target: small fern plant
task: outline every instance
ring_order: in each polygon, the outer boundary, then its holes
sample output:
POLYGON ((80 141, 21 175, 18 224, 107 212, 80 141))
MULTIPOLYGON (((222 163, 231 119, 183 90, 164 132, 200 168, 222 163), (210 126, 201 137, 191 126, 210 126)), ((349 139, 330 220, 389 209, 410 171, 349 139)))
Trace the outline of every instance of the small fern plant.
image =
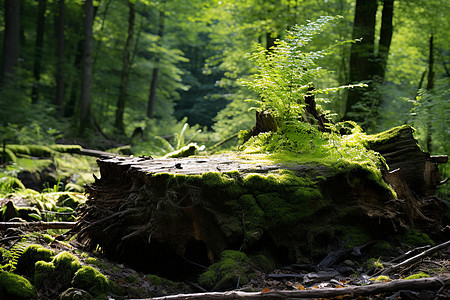
POLYGON ((316 65, 316 60, 332 53, 332 47, 349 42, 347 41, 341 42, 325 50, 313 51, 304 50, 316 36, 325 30, 325 24, 342 17, 323 16, 314 22, 310 22, 302 26, 295 25, 287 34, 283 40, 277 40, 274 47, 268 50, 258 44, 251 56, 257 68, 257 73, 252 76, 252 80, 241 82, 259 95, 259 99, 247 99, 256 106, 251 108, 260 112, 265 111, 270 113, 277 121, 278 125, 282 127, 286 124, 299 119, 306 120, 305 109, 305 97, 314 94, 326 94, 330 92, 361 85, 354 85, 312 90, 312 82, 316 78, 326 75, 328 71, 316 65))

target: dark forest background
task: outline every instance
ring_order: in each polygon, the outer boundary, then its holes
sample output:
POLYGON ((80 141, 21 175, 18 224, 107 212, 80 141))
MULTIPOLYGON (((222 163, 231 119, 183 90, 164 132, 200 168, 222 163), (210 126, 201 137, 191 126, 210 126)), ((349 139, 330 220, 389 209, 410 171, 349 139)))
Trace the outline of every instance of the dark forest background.
POLYGON ((107 149, 129 144, 135 155, 160 155, 184 145, 191 139, 211 150, 232 149, 237 145, 237 133, 254 125, 254 112, 248 112, 249 104, 243 100, 252 97, 251 91, 240 83, 257 71, 248 56, 256 42, 269 49, 295 24, 301 25, 325 15, 342 17, 339 22, 332 23, 310 46, 311 51, 328 48, 337 42, 355 40, 334 48, 333 54, 320 59, 319 64, 332 72, 325 77, 316 79, 314 86, 327 87, 363 82, 369 87, 351 89, 331 95, 322 108, 333 112, 334 121, 355 120, 369 133, 378 132, 397 125, 410 124, 417 129, 417 137, 423 149, 434 154, 448 154, 450 145, 448 124, 450 87, 450 25, 449 21, 450 3, 444 0, 222 0, 133 0, 0 0, 0 40, 1 46, 0 137, 7 143, 34 144, 77 143, 90 148, 107 149), (222 141, 229 141, 215 148, 222 141))

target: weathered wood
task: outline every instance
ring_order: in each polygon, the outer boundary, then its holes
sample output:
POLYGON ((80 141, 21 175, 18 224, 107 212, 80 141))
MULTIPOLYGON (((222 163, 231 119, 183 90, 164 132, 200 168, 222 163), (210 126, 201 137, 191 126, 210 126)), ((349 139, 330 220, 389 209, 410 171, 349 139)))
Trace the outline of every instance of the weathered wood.
POLYGON ((76 222, 42 222, 38 221, 40 222, 0 222, 0 230, 4 230, 8 228, 29 227, 43 230, 50 229, 71 229, 75 226, 76 222))
MULTIPOLYGON (((388 161, 391 171, 385 173, 384 178, 395 190, 399 199, 395 199, 391 189, 382 180, 373 180, 373 174, 359 164, 353 164, 336 166, 315 163, 299 164, 259 160, 254 156, 221 155, 204 157, 170 158, 154 159, 150 157, 106 157, 98 160, 101 176, 85 189, 89 195, 85 206, 81 210, 75 230, 79 242, 88 248, 101 246, 106 256, 158 272, 169 270, 179 273, 182 265, 208 265, 217 260, 224 249, 243 249, 248 253, 265 247, 286 264, 299 262, 299 257, 306 257, 318 261, 326 255, 330 240, 335 237, 344 239, 357 235, 366 241, 384 239, 388 230, 395 234, 407 225, 415 225, 422 229, 440 230, 443 212, 437 201, 422 201, 411 185, 417 182, 424 183, 424 173, 414 173, 419 179, 404 179, 403 172, 418 161, 420 166, 425 165, 427 155, 421 152, 411 134, 412 128, 402 127, 384 139, 369 140, 369 146, 378 149, 390 157, 388 161)), ((341 253, 335 253, 320 265, 325 267, 351 251, 343 248, 341 253)), ((424 184, 421 188, 428 187, 432 190, 433 186, 424 184)))
POLYGON ((200 299, 204 300, 215 299, 288 299, 315 298, 331 298, 341 296, 350 296, 354 298, 362 296, 376 295, 386 293, 391 293, 403 290, 417 291, 428 290, 438 291, 449 286, 450 282, 450 277, 448 274, 436 277, 408 280, 397 280, 384 283, 380 283, 363 286, 359 286, 338 288, 326 288, 288 291, 271 291, 263 293, 259 292, 244 292, 238 291, 220 292, 216 292, 189 294, 183 294, 151 298, 154 300, 184 299, 200 299))
POLYGON ((426 250, 419 254, 412 257, 393 266, 384 269, 381 273, 383 275, 391 274, 411 265, 416 262, 439 251, 444 249, 450 247, 450 240, 449 240, 445 242, 426 250))

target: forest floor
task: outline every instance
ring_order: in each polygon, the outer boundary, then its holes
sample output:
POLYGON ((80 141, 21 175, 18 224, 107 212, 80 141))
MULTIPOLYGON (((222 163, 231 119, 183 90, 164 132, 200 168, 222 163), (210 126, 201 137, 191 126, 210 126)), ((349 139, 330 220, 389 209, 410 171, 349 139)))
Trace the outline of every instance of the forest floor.
MULTIPOLYGON (((273 299, 282 299, 284 293, 288 293, 296 291, 322 291, 328 297, 322 297, 320 293, 307 299, 450 299, 450 288, 448 280, 450 272, 450 241, 446 241, 437 251, 430 251, 431 246, 419 247, 415 249, 407 249, 397 248, 398 256, 385 256, 382 252, 376 257, 367 257, 362 250, 360 255, 355 247, 352 252, 346 250, 346 255, 336 256, 340 261, 322 270, 317 269, 317 264, 298 264, 281 266, 269 273, 253 270, 256 275, 248 284, 242 286, 236 281, 236 289, 231 292, 218 294, 224 298, 229 297, 235 299, 253 294, 254 299, 274 293, 273 299), (351 289, 355 287, 364 287, 368 288, 383 285, 387 287, 388 292, 379 292, 375 290, 366 294, 350 293, 344 295, 331 293, 340 289, 351 289), (429 289, 417 286, 415 282, 421 278, 437 279, 443 284, 431 285, 429 289), (396 279, 413 279, 410 285, 390 289, 387 285, 402 281, 396 279), (407 262, 398 269, 392 267, 407 262), (423 255, 417 259, 410 259, 417 255, 423 255), (444 284, 441 278, 447 278, 444 284), (387 270, 386 275, 381 274, 387 270)), ((0 234, 0 244, 5 249, 12 250, 18 243, 25 244, 38 244, 53 250, 57 253, 65 251, 71 253, 77 257, 82 265, 92 265, 108 278, 116 286, 115 291, 107 295, 107 299, 146 299, 154 297, 165 297, 171 295, 189 294, 196 293, 191 299, 211 299, 211 294, 195 282, 195 278, 187 278, 183 281, 176 282, 134 270, 123 264, 111 261, 103 257, 100 251, 94 252, 85 252, 75 239, 64 243, 57 238, 49 243, 44 237, 45 232, 25 226, 20 228, 1 229, 0 234)), ((56 281, 54 286, 47 286, 37 290, 38 299, 56 299, 61 291, 56 281)), ((337 250, 328 254, 333 256, 341 250, 337 250)), ((181 296, 172 296, 177 298, 181 296)))

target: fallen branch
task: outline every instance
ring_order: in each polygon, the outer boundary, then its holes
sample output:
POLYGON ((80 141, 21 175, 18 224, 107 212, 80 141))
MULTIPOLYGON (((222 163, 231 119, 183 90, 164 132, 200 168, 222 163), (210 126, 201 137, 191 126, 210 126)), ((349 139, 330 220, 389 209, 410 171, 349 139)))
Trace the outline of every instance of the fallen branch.
POLYGON ((337 288, 312 289, 308 290, 276 291, 272 291, 264 293, 258 292, 252 292, 252 293, 236 291, 222 292, 216 292, 189 294, 183 294, 152 298, 153 300, 174 299, 201 299, 205 300, 214 299, 281 299, 312 298, 329 298, 346 295, 351 295, 352 299, 361 296, 374 295, 384 293, 396 292, 400 290, 409 290, 413 291, 430 290, 440 290, 450 284, 450 279, 449 275, 441 275, 443 276, 410 280, 397 280, 385 283, 381 283, 364 286, 337 288))
POLYGON ((450 246, 450 240, 448 241, 428 249, 419 254, 408 259, 400 263, 385 269, 380 273, 383 275, 387 275, 402 269, 420 260, 425 257, 429 256, 440 250, 444 249, 450 246))
POLYGON ((31 227, 41 229, 71 229, 75 226, 76 222, 43 222, 37 221, 39 222, 0 222, 0 230, 3 230, 9 228, 27 227, 31 227))

